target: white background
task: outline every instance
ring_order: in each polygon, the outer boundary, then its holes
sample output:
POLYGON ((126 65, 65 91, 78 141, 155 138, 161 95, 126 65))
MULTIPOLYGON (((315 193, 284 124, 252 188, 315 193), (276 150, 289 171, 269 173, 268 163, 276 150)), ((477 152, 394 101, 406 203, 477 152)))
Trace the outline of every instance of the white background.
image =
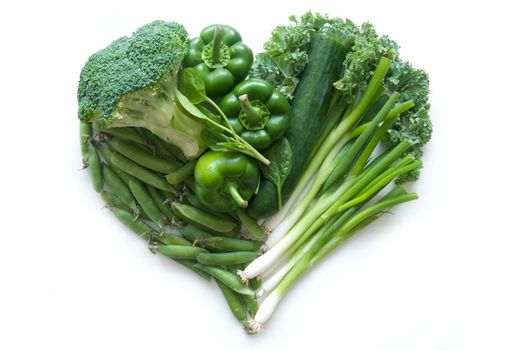
POLYGON ((508 36, 510 32, 502 1, 418 1, 238 1, 127 1, 96 1, 12 1, 2 6, 0 22, 1 155, 0 292, 0 349, 261 349, 322 347, 353 350, 406 349, 510 349, 510 237, 508 205, 509 65, 508 36), (175 20, 185 25, 192 37, 198 34, 201 27, 211 23, 227 23, 237 28, 257 53, 275 25, 287 23, 288 14, 301 14, 309 8, 360 22, 370 20, 381 34, 388 34, 402 46, 401 55, 431 74, 431 113, 435 129, 424 159, 425 165, 420 182, 414 186, 421 199, 403 206, 361 233, 295 285, 279 307, 261 335, 247 337, 230 314, 217 288, 196 277, 180 266, 148 252, 143 242, 125 229, 103 205, 98 195, 92 190, 87 171, 80 171, 76 93, 79 71, 89 55, 120 36, 129 34, 140 25, 155 19, 175 20))

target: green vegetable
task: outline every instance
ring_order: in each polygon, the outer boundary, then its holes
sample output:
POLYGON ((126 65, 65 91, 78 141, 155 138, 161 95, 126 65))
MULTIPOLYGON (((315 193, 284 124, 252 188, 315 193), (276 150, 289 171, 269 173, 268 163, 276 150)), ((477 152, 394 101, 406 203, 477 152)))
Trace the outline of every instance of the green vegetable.
POLYGON ((195 227, 191 225, 186 225, 182 227, 181 228, 181 232, 184 237, 195 244, 196 244, 200 243, 203 239, 211 237, 215 237, 213 235, 205 231, 195 227))
POLYGON ((86 167, 88 166, 88 158, 89 156, 88 145, 87 145, 92 135, 92 129, 90 124, 84 122, 80 122, 80 146, 82 157, 83 166, 86 167))
POLYGON ((220 212, 228 212, 232 211, 238 207, 246 207, 248 201, 254 193, 257 187, 260 176, 257 164, 251 159, 240 153, 210 151, 201 156, 195 167, 194 175, 195 181, 195 192, 198 198, 203 204, 220 212))
POLYGON ((128 143, 118 139, 113 139, 109 141, 109 143, 113 149, 128 158, 142 166, 155 171, 167 174, 174 171, 182 166, 181 164, 175 161, 166 159, 162 159, 158 157, 143 150, 135 145, 128 143))
POLYGON ((191 206, 182 203, 172 202, 172 210, 174 214, 183 220, 193 225, 213 232, 220 235, 229 235, 237 225, 235 222, 224 219, 191 206))
POLYGON ((282 137, 289 126, 291 121, 291 111, 290 106, 286 98, 270 83, 264 80, 258 79, 248 79, 237 85, 232 92, 228 94, 220 101, 219 105, 225 114, 236 133, 257 149, 265 149, 282 137))
POLYGON ((206 265, 214 265, 219 266, 236 265, 250 262, 262 254, 256 252, 236 251, 238 252, 214 253, 200 253, 196 255, 196 258, 199 263, 206 265))
MULTIPOLYGON (((328 109, 333 93, 332 84, 340 74, 341 63, 345 57, 347 50, 343 43, 336 38, 325 33, 313 34, 309 54, 309 62, 298 86, 292 104, 292 122, 286 135, 293 153, 292 169, 282 189, 282 201, 286 201, 291 195, 308 163, 312 148, 317 140, 317 135, 326 122, 328 109)), ((275 212, 278 207, 278 192, 273 184, 267 181, 261 181, 258 193, 249 204, 249 214, 256 218, 265 217, 275 212)))
POLYGON ((102 129, 98 130, 103 134, 105 133, 123 140, 131 141, 137 144, 145 146, 150 146, 147 142, 134 128, 124 127, 116 127, 118 128, 102 129))
POLYGON ((117 174, 107 165, 103 164, 102 167, 102 171, 105 183, 109 190, 114 194, 126 205, 134 212, 132 213, 137 213, 138 211, 136 202, 127 184, 121 180, 117 174))
POLYGON ((254 241, 239 239, 224 237, 206 237, 201 240, 201 245, 209 249, 210 248, 227 252, 238 251, 258 251, 263 243, 254 241))
POLYGON ((101 193, 103 186, 103 178, 99 156, 97 151, 93 144, 89 143, 88 146, 88 155, 87 159, 88 167, 90 171, 92 183, 94 188, 96 192, 101 193))
POLYGON ((169 174, 165 176, 165 178, 170 184, 175 185, 176 185, 183 182, 187 179, 191 178, 193 176, 194 170, 196 163, 196 161, 190 161, 184 165, 168 173, 169 174))
POLYGON ((334 34, 349 47, 353 36, 358 30, 357 26, 349 20, 344 20, 337 18, 329 18, 320 14, 313 14, 309 11, 299 18, 292 16, 289 18, 290 24, 286 26, 278 26, 271 32, 271 37, 264 45, 264 52, 258 54, 250 72, 250 77, 259 78, 269 81, 274 85, 290 100, 294 97, 295 90, 301 79, 301 75, 309 62, 313 60, 309 56, 309 49, 312 35, 317 31, 328 32, 334 32, 334 34))
POLYGON ((247 313, 243 304, 240 297, 244 295, 241 294, 239 295, 220 281, 220 280, 216 279, 217 284, 225 298, 230 309, 235 318, 241 323, 247 331, 249 327, 248 324, 248 320, 247 313))
POLYGON ((282 188, 285 181, 292 169, 293 152, 287 139, 283 138, 271 147, 266 154, 271 163, 270 165, 262 167, 262 171, 264 178, 275 185, 277 193, 278 205, 278 209, 282 209, 282 188))
POLYGON ((161 175, 155 172, 143 167, 118 153, 113 152, 111 156, 111 160, 112 164, 128 174, 138 179, 143 182, 161 190, 171 192, 173 191, 173 187, 169 184, 165 180, 161 175))
POLYGON ((226 285, 227 287, 240 294, 251 295, 255 294, 252 290, 244 285, 236 274, 219 267, 208 266, 201 264, 194 264, 197 268, 209 274, 226 285))
POLYGON ((157 206, 162 215, 166 218, 168 223, 172 223, 174 216, 172 212, 165 202, 166 200, 161 192, 152 186, 146 185, 147 190, 149 193, 153 201, 157 206))
POLYGON ((194 67, 199 73, 204 81, 207 94, 213 96, 227 94, 235 85, 246 77, 253 62, 253 54, 249 47, 243 43, 240 34, 232 27, 225 25, 210 25, 202 30, 199 37, 191 40, 189 45, 189 49, 184 59, 183 67, 194 67))
POLYGON ((133 195, 140 206, 153 222, 154 222, 161 228, 163 227, 163 223, 162 214, 159 209, 157 205, 150 195, 145 186, 142 182, 135 178, 130 178, 128 185, 133 195))
POLYGON ((175 259, 187 259, 196 260, 198 254, 203 253, 207 253, 207 250, 197 247, 192 246, 172 245, 159 245, 154 249, 158 252, 168 257, 175 259))
POLYGON ((146 128, 164 140, 179 147, 188 158, 198 157, 206 149, 200 137, 203 125, 187 116, 176 106, 175 101, 178 71, 186 53, 188 44, 187 32, 180 24, 173 22, 155 21, 141 27, 130 37, 122 37, 91 56, 81 71, 78 93, 79 109, 78 113, 80 120, 93 123, 102 128, 128 127, 132 126, 146 128))
POLYGON ((242 235, 252 240, 259 241, 265 241, 267 237, 266 233, 248 213, 244 209, 238 208, 234 211, 242 224, 243 232, 242 230, 242 235))

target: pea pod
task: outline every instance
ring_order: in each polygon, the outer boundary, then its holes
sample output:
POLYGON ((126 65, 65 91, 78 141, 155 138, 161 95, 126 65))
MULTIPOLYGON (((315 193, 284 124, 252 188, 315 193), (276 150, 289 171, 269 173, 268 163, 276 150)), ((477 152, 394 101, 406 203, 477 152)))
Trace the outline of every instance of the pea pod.
POLYGON ((143 167, 118 153, 113 152, 111 156, 111 160, 112 164, 134 177, 145 183, 150 185, 161 190, 166 191, 172 192, 173 188, 168 182, 166 182, 162 176, 150 170, 143 167))
POLYGON ((175 216, 173 214, 169 207, 165 204, 165 200, 163 196, 160 191, 151 186, 146 185, 146 187, 151 197, 157 206, 160 211, 165 217, 168 221, 170 224, 175 216))
POLYGON ((244 285, 238 276, 235 274, 222 268, 210 266, 208 266, 201 264, 195 264, 196 267, 206 272, 216 279, 223 283, 228 287, 234 291, 240 294, 250 295, 252 296, 254 295, 254 291, 244 285))
POLYGON ((196 255, 196 258, 199 263, 206 265, 221 266, 225 266, 236 265, 250 262, 262 254, 256 252, 250 251, 237 251, 239 252, 216 253, 201 253, 196 255))
POLYGON ((240 208, 235 211, 237 215, 243 226, 243 235, 247 236, 250 239, 263 242, 266 240, 267 236, 266 232, 262 229, 250 215, 240 208))
POLYGON ((196 163, 196 161, 190 161, 184 165, 179 167, 168 173, 169 174, 165 176, 165 178, 170 184, 175 185, 179 184, 183 182, 187 179, 193 177, 194 170, 196 163))
POLYGON ((137 133, 138 132, 134 129, 130 128, 125 127, 127 128, 112 128, 102 129, 98 130, 102 133, 105 133, 122 139, 132 141, 136 143, 144 146, 148 146, 148 144, 141 135, 137 133))
POLYGON ((192 243, 190 242, 186 239, 182 237, 178 236, 174 234, 163 232, 165 233, 157 234, 154 238, 161 243, 166 246, 168 245, 177 246, 192 246, 192 243))
POLYGON ((147 152, 132 144, 123 141, 118 139, 112 139, 109 143, 112 147, 115 150, 126 157, 144 167, 155 171, 167 174, 172 172, 182 167, 181 164, 175 161, 162 159, 152 154, 147 152))
POLYGON ((227 252, 240 251, 249 251, 253 252, 259 250, 262 244, 262 242, 253 241, 223 237, 210 237, 202 240, 201 243, 204 247, 209 248, 219 249, 227 252))
POLYGON ((245 309, 244 305, 241 300, 241 295, 239 295, 232 290, 219 280, 215 279, 218 286, 223 294, 232 313, 237 320, 242 324, 245 329, 249 329, 247 313, 245 309))
POLYGON ((165 159, 170 159, 177 160, 181 162, 186 162, 187 160, 183 153, 178 147, 163 140, 148 130, 144 128, 138 128, 138 130, 142 135, 153 150, 155 150, 157 154, 165 159))
POLYGON ((160 245, 155 248, 157 252, 162 254, 173 259, 187 259, 196 260, 197 254, 206 252, 208 251, 204 249, 199 247, 192 246, 170 245, 160 245))
POLYGON ((147 241, 150 241, 151 237, 151 232, 153 232, 152 226, 151 227, 141 220, 136 218, 133 214, 118 208, 113 207, 110 208, 119 220, 128 227, 136 233, 147 241))
POLYGON ((249 316, 253 318, 257 312, 259 308, 259 305, 255 297, 247 295, 240 295, 242 301, 249 315, 249 316))
POLYGON ((109 189, 123 202, 134 212, 137 212, 137 205, 135 200, 127 184, 124 183, 115 172, 111 170, 112 169, 103 163, 102 170, 104 180, 109 189))
POLYGON ((215 237, 213 235, 207 232, 197 228, 191 225, 186 225, 181 228, 181 231, 184 237, 195 244, 202 240, 206 238, 213 237, 215 237))
POLYGON ((237 225, 235 222, 226 220, 215 216, 211 214, 186 204, 172 202, 172 210, 175 215, 187 222, 198 227, 220 235, 227 235, 231 233, 237 225))
POLYGON ((117 196, 111 192, 102 190, 101 194, 102 198, 106 204, 110 207, 115 207, 129 212, 131 209, 117 196))
POLYGON ((99 193, 103 190, 103 178, 100 159, 96 149, 90 142, 88 148, 88 159, 87 157, 89 171, 90 169, 91 178, 94 190, 99 193))
POLYGON ((129 187, 136 200, 148 216, 153 221, 161 228, 163 227, 162 215, 158 207, 150 195, 142 182, 132 177, 129 181, 129 187))

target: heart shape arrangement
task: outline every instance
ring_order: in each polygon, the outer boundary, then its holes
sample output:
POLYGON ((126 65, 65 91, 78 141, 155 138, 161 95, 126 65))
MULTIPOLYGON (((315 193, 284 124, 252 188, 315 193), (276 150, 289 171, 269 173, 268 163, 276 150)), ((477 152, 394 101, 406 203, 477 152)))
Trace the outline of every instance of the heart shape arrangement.
POLYGON ((300 18, 292 17, 289 25, 275 28, 262 53, 255 56, 236 29, 226 25, 210 25, 191 41, 184 27, 176 22, 156 21, 142 26, 129 37, 122 37, 91 56, 82 69, 78 90, 81 146, 84 164, 89 168, 93 186, 120 221, 146 241, 151 251, 168 257, 208 280, 214 280, 224 295, 231 310, 249 333, 259 332, 289 288, 315 264, 357 232, 394 206, 417 198, 416 193, 408 193, 401 184, 418 179, 423 145, 430 139, 432 128, 428 113, 428 75, 399 57, 397 44, 385 36, 379 36, 370 24, 356 25, 350 21, 308 12, 300 18))

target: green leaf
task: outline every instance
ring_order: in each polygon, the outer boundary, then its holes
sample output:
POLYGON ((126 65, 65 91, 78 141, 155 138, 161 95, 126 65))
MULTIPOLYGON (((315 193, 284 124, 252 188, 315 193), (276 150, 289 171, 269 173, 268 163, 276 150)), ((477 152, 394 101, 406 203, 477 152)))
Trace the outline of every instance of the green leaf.
POLYGON ((265 154, 266 158, 271 162, 270 165, 262 167, 262 171, 265 178, 276 186, 278 197, 278 206, 280 210, 282 207, 282 198, 281 193, 283 184, 290 173, 292 169, 292 163, 293 153, 290 144, 286 138, 283 138, 272 145, 270 149, 265 154))
POLYGON ((182 93, 178 90, 176 90, 176 102, 179 108, 189 116, 189 117, 194 119, 207 125, 207 126, 216 130, 223 130, 221 129, 228 130, 224 126, 211 119, 203 112, 196 106, 182 93))
POLYGON ((181 93, 187 97, 192 104, 197 104, 206 101, 208 98, 205 91, 205 84, 202 78, 198 72, 193 68, 185 68, 179 73, 178 84, 178 88, 181 93))

